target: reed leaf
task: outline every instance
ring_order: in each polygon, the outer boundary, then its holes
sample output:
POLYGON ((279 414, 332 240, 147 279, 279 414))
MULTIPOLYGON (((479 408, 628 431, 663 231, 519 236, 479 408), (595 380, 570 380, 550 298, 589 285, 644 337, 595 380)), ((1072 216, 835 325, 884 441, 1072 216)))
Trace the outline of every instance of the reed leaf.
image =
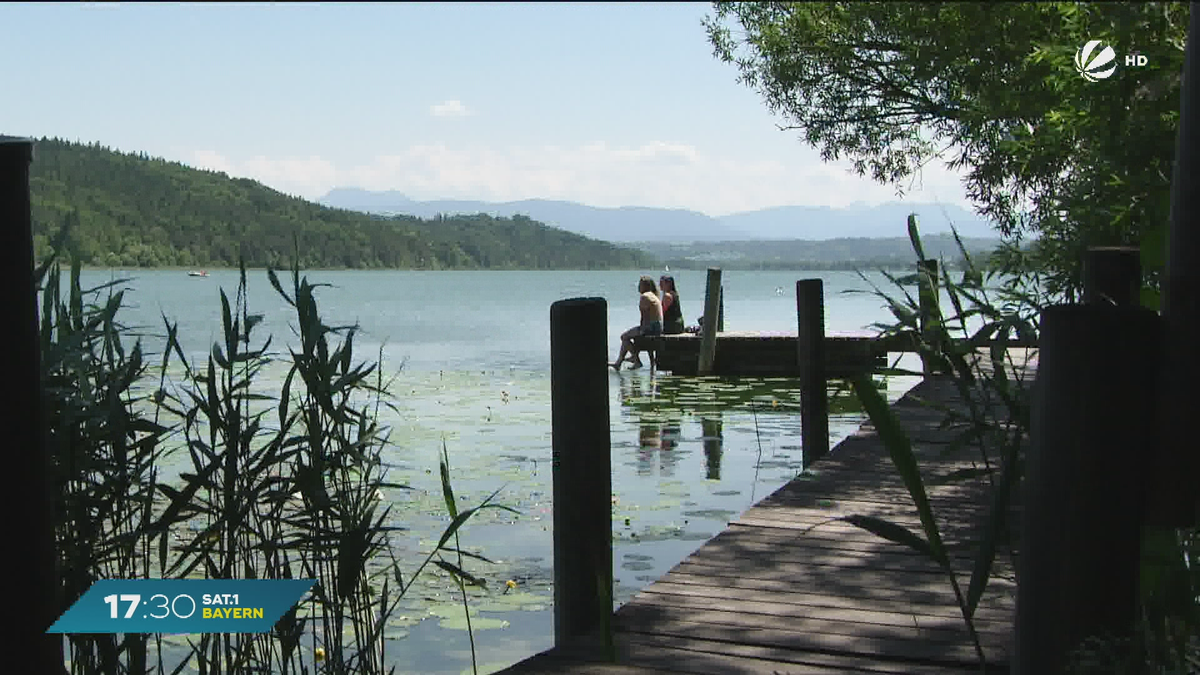
POLYGON ((945 569, 950 569, 949 562, 909 440, 882 396, 875 388, 868 375, 858 375, 852 380, 855 391, 876 430, 917 509, 932 560, 945 569))

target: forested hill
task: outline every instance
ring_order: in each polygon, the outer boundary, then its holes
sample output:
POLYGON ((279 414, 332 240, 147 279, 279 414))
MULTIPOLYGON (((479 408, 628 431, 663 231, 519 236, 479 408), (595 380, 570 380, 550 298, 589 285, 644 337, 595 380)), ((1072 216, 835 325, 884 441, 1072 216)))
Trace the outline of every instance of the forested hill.
POLYGON ((483 215, 423 219, 407 216, 383 217, 325 207, 281 193, 252 180, 231 178, 224 173, 199 170, 141 154, 121 153, 99 146, 44 139, 36 142, 30 180, 36 253, 40 258, 48 252, 51 239, 63 224, 71 223, 69 250, 88 266, 236 266, 241 254, 249 267, 290 266, 295 248, 293 236, 298 235, 301 263, 303 267, 441 269, 633 269, 653 264, 647 254, 542 225, 525 217, 499 218, 483 215))

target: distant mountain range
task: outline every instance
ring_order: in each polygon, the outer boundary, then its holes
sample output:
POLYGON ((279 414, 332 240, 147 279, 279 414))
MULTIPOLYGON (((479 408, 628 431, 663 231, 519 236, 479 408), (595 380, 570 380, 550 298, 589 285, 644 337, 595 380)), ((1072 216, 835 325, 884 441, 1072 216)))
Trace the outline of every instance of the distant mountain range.
POLYGON ((998 234, 988 222, 957 205, 891 202, 873 206, 858 204, 842 208, 815 206, 783 206, 716 217, 690 210, 647 207, 594 207, 574 202, 536 199, 500 203, 480 201, 443 200, 425 201, 412 200, 398 191, 375 192, 356 188, 336 188, 318 200, 321 204, 335 208, 379 214, 401 214, 427 218, 442 214, 487 214, 497 217, 525 215, 536 221, 591 238, 615 242, 667 242, 674 243, 796 239, 820 241, 841 238, 889 238, 906 235, 905 222, 910 212, 918 215, 922 234, 948 233, 952 222, 962 237, 998 238, 998 234))

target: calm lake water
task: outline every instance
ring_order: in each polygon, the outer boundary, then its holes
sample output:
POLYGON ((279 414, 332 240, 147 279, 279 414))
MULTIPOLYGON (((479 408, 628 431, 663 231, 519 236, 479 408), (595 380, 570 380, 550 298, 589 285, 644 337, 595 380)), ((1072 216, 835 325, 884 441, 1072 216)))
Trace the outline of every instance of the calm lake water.
MULTIPOLYGON (((359 323, 356 358, 382 359, 384 372, 397 376, 392 389, 398 412, 385 414, 383 421, 392 428, 388 478, 417 489, 386 495, 395 504, 393 522, 409 529, 394 541, 406 575, 414 570, 447 523, 436 470, 444 438, 450 456, 454 488, 464 504, 472 506, 502 487, 498 501, 520 511, 520 516, 491 511, 461 531, 462 545, 497 562, 470 562, 467 569, 489 581, 490 590, 471 598, 480 671, 499 669, 553 645, 549 307, 563 298, 600 296, 609 300, 609 358, 615 357, 621 332, 637 322, 637 272, 459 272, 317 271, 306 274, 311 281, 331 284, 318 292, 318 304, 327 325, 359 323), (507 579, 517 581, 517 589, 504 593, 507 579)), ((747 508, 793 478, 802 468, 797 388, 787 379, 678 378, 645 370, 610 374, 610 407, 613 474, 616 601, 618 605, 670 569, 747 508)), ((825 282, 827 333, 866 333, 871 322, 891 320, 880 298, 844 291, 870 288, 853 272, 725 272, 725 329, 795 333, 795 280, 820 276, 825 282)), ((219 288, 234 295, 238 272, 218 269, 207 278, 191 278, 183 271, 86 271, 84 287, 130 276, 123 323, 148 327, 147 352, 161 353, 162 314, 177 322, 185 350, 201 360, 221 334, 219 288)), ((470 646, 461 622, 463 611, 447 578, 430 572, 415 587, 390 625, 389 659, 401 673, 458 673, 471 670, 470 646)), ((266 315, 258 337, 274 336, 273 347, 286 354, 286 344, 295 344, 292 311, 271 287, 264 271, 251 271, 248 294, 251 312, 266 315)), ((704 271, 675 272, 686 322, 692 326, 703 307, 704 271)), ((857 428, 863 417, 846 406, 830 422, 833 445, 857 428)), ((897 399, 915 380, 895 376, 886 382, 889 399, 897 399)), ((263 387, 278 392, 285 369, 269 369, 263 387)))

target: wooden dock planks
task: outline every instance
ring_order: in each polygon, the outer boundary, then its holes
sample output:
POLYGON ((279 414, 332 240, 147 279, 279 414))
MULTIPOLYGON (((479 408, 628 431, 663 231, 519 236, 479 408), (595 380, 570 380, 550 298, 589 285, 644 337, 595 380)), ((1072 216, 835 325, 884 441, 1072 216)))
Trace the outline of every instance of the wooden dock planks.
MULTIPOLYGON (((815 466, 743 514, 726 529, 614 613, 615 661, 606 662, 600 650, 553 650, 516 665, 504 673, 629 672, 726 673, 981 673, 978 653, 968 633, 946 573, 926 557, 835 518, 849 514, 876 515, 921 533, 918 515, 886 451, 868 423, 815 466)), ((892 407, 912 440, 929 496, 963 593, 968 585, 979 534, 975 528, 991 494, 981 481, 945 482, 956 472, 979 465, 978 449, 947 450, 953 433, 936 428, 944 415, 918 402, 919 397, 945 406, 957 399, 952 382, 932 377, 916 387, 892 407)), ((998 553, 993 574, 975 613, 976 629, 991 672, 1007 672, 1016 594, 1011 550, 998 553)))

